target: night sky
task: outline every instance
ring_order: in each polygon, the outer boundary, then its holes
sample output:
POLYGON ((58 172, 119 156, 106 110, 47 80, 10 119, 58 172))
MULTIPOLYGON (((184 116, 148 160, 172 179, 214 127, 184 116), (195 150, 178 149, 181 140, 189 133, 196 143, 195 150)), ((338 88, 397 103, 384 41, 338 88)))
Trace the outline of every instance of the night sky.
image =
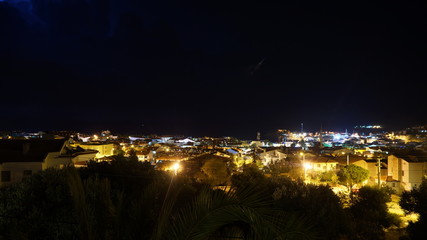
POLYGON ((322 124, 324 129, 345 131, 358 124, 384 124, 391 128, 402 128, 427 123, 427 88, 425 82, 427 75, 427 1, 412 2, 402 1, 398 4, 355 1, 291 1, 287 1, 193 0, 173 1, 103 0, 0 0, 0 77, 1 81, 0 130, 74 130, 91 132, 108 129, 116 133, 133 133, 182 134, 196 136, 233 136, 254 139, 258 130, 263 137, 270 137, 278 128, 298 130, 302 121, 306 130, 318 131, 322 124))

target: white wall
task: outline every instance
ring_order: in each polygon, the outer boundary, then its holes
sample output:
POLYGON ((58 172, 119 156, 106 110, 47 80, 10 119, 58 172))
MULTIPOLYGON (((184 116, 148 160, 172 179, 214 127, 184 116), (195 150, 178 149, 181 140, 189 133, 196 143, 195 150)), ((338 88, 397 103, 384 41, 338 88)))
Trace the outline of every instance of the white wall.
POLYGON ((0 165, 0 171, 10 171, 11 173, 11 177, 10 182, 1 182, 0 180, 0 185, 1 187, 9 185, 13 183, 19 182, 22 180, 23 176, 23 172, 26 170, 31 170, 33 175, 34 174, 42 170, 43 170, 41 162, 6 162, 0 165))

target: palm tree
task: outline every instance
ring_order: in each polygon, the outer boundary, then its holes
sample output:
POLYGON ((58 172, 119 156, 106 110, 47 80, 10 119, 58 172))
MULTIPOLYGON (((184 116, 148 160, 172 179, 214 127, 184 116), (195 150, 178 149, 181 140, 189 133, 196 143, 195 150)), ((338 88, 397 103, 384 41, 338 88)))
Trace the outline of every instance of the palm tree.
POLYGON ((158 230, 164 234, 155 237, 153 240, 164 239, 194 240, 219 239, 314 239, 315 235, 311 230, 311 228, 303 218, 297 218, 291 215, 287 215, 279 210, 271 207, 271 202, 268 197, 262 192, 257 192, 252 188, 245 188, 242 190, 230 190, 225 192, 221 190, 213 190, 205 187, 191 204, 178 211, 177 215, 172 215, 172 222, 164 229, 158 230))
POLYGON ((271 197, 258 189, 246 188, 225 191, 219 190, 214 190, 209 187, 205 187, 195 196, 193 200, 183 207, 177 206, 181 203, 179 198, 180 188, 176 185, 177 177, 171 177, 168 189, 160 187, 163 183, 155 181, 144 190, 139 199, 130 204, 124 204, 125 194, 113 201, 110 192, 107 181, 93 181, 92 183, 101 187, 92 187, 91 190, 98 189, 104 199, 100 203, 104 208, 94 208, 88 200, 88 196, 94 193, 89 192, 87 183, 83 182, 75 169, 69 169, 69 183, 80 225, 81 239, 136 239, 171 240, 242 239, 315 239, 316 235, 307 220, 281 211, 272 207, 271 197), (98 222, 99 218, 110 220, 104 223, 111 227, 102 227, 98 222), (162 205, 158 208, 154 207, 160 203, 162 205), (146 227, 151 222, 152 228, 146 227))

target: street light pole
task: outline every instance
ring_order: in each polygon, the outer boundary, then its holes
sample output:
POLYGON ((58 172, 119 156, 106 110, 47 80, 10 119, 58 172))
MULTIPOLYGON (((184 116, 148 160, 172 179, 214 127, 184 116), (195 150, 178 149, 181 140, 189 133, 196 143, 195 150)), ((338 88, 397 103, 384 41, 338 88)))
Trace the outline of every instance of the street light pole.
POLYGON ((344 152, 342 152, 343 155, 346 154, 346 159, 347 161, 346 165, 349 165, 349 156, 348 152, 347 154, 344 152))
POLYGON ((378 158, 378 186, 380 189, 381 185, 381 160, 382 159, 378 158))
POLYGON ((306 173, 305 160, 305 156, 303 152, 300 153, 300 154, 302 157, 302 166, 304 170, 304 183, 306 180, 306 173))
POLYGON ((307 169, 305 165, 305 162, 303 166, 304 170, 304 182, 306 182, 306 173, 307 169))

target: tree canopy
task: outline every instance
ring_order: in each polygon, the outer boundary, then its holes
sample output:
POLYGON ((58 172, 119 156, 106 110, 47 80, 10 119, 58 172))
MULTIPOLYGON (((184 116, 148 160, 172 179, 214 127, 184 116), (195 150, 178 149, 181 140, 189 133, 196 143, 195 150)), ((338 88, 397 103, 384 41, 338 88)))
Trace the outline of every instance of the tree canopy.
POLYGON ((384 229, 393 225, 398 226, 399 222, 398 218, 394 215, 388 212, 387 202, 391 202, 391 196, 387 189, 374 187, 365 186, 360 188, 358 192, 352 194, 352 205, 349 210, 354 218, 354 239, 384 239, 384 229))
POLYGON ((369 175, 369 171, 361 167, 357 166, 353 164, 351 164, 343 167, 338 173, 339 180, 342 184, 346 185, 350 188, 352 188, 355 184, 359 184, 368 179, 369 175))
POLYGON ((198 181, 203 183, 207 183, 213 186, 225 184, 229 181, 232 171, 233 167, 232 160, 229 158, 215 155, 211 154, 204 154, 183 162, 184 168, 182 174, 194 179, 198 181))
POLYGON ((427 239, 427 180, 425 177, 419 187, 412 190, 403 192, 399 203, 402 209, 403 209, 408 213, 415 213, 419 214, 419 218, 417 222, 411 222, 407 229, 408 234, 411 239, 427 239))
MULTIPOLYGON (((36 174, 15 185, 0 189, 0 238, 9 239, 150 239, 328 239, 369 239, 369 236, 381 236, 383 229, 390 225, 386 210, 385 203, 389 198, 381 192, 363 188, 353 197, 351 207, 345 208, 329 186, 318 186, 280 176, 266 177, 256 164, 245 165, 242 172, 232 173, 230 187, 219 191, 213 182, 194 180, 195 175, 185 175, 186 169, 176 175, 172 173, 158 170, 150 164, 137 161, 131 157, 118 156, 110 162, 90 162, 86 168, 49 169, 36 174), (373 227, 363 227, 363 235, 361 229, 366 222, 373 227)), ((226 158, 206 156, 192 165, 200 174, 213 175, 220 170, 225 174, 218 179, 223 178, 228 170, 226 158)), ((206 178, 220 182, 214 175, 206 178)), ((412 207, 413 211, 422 209, 412 207)))

